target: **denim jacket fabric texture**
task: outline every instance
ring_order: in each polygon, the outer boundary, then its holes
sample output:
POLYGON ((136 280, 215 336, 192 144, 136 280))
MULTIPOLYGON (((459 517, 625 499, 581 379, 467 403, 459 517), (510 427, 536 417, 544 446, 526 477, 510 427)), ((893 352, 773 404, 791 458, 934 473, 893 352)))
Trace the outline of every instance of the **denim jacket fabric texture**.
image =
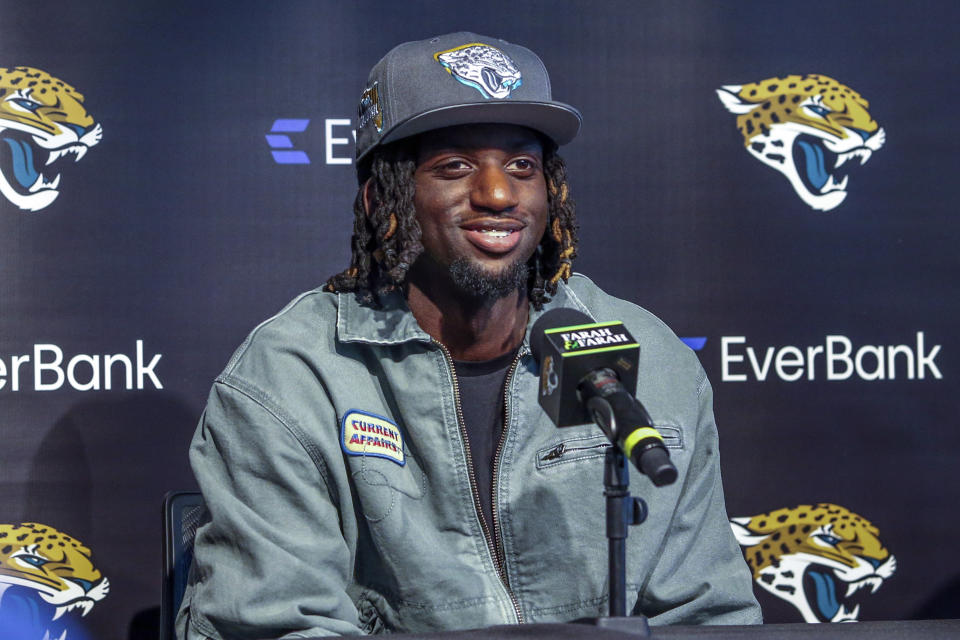
MULTIPOLYGON (((190 449, 191 464, 209 509, 198 532, 190 580, 177 623, 179 638, 266 638, 472 628, 520 622, 557 622, 607 614, 608 571, 602 474, 606 438, 595 424, 557 429, 537 403, 539 369, 529 350, 529 329, 542 312, 531 311, 527 334, 505 388, 507 415, 495 472, 494 523, 481 523, 470 477, 471 469, 458 415, 457 385, 449 353, 420 328, 400 295, 387 298, 380 310, 359 304, 352 294, 334 294, 317 290, 303 294, 253 331, 216 380, 190 449), (394 427, 403 455, 354 455, 342 443, 345 416, 369 415, 394 427)), ((638 395, 664 436, 680 475, 676 484, 659 489, 631 468, 631 493, 646 499, 650 515, 642 525, 630 528, 627 556, 628 607, 649 617, 651 624, 744 624, 761 622, 751 578, 729 527, 722 490, 710 384, 695 354, 651 313, 606 294, 584 276, 574 275, 543 308, 573 307, 600 321, 621 320, 640 344, 638 395)))

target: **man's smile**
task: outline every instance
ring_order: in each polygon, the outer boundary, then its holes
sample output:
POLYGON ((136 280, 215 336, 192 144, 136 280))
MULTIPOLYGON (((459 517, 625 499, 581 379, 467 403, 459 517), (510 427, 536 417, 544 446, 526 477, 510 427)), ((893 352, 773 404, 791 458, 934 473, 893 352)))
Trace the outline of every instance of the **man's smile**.
POLYGON ((486 253, 501 254, 507 253, 513 250, 521 239, 521 231, 527 226, 523 223, 514 219, 502 218, 484 218, 461 224, 460 228, 464 230, 467 240, 477 248, 486 253))

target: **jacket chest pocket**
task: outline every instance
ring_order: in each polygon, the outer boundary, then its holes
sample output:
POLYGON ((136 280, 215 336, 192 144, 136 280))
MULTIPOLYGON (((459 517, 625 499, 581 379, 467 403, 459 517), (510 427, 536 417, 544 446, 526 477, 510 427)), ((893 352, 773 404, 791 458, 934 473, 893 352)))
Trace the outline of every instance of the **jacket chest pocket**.
POLYGON ((536 465, 538 469, 544 469, 588 461, 594 458, 602 458, 608 448, 612 446, 604 434, 568 438, 547 447, 537 450, 536 465))
MULTIPOLYGON (((595 458, 604 456, 607 449, 612 446, 608 438, 603 434, 568 438, 548 447, 538 450, 536 458, 536 465, 539 470, 559 465, 583 462, 595 458)), ((664 445, 669 449, 683 449, 682 430, 678 427, 662 425, 654 425, 664 440, 664 445)))

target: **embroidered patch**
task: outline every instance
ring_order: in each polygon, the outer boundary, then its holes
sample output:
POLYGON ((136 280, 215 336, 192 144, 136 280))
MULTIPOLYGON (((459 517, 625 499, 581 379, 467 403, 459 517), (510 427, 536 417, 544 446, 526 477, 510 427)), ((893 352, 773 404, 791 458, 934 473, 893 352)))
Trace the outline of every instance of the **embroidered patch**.
POLYGON ((397 425, 387 419, 377 415, 358 410, 350 410, 344 415, 341 425, 341 443, 342 449, 346 454, 356 456, 370 456, 386 458, 402 466, 405 465, 405 460, 402 435, 397 425))
POLYGON ((363 128, 368 123, 372 121, 378 133, 382 132, 383 123, 382 114, 379 103, 378 84, 376 81, 372 86, 364 91, 361 97, 358 112, 358 128, 363 128))
POLYGON ((433 57, 455 78, 461 83, 475 88, 486 98, 502 99, 509 98, 512 91, 518 88, 522 83, 522 76, 519 69, 511 58, 497 48, 481 43, 471 43, 447 50, 436 52, 433 57))

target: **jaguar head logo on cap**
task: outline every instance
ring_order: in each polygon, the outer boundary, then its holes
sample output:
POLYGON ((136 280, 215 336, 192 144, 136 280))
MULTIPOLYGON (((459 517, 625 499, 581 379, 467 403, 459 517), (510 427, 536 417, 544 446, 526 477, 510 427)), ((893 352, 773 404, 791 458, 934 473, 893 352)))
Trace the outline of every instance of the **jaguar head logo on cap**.
POLYGON ((522 82, 521 72, 512 59, 497 48, 481 43, 471 43, 435 53, 434 58, 452 75, 461 83, 476 88, 485 98, 508 99, 512 91, 520 86, 522 82))

